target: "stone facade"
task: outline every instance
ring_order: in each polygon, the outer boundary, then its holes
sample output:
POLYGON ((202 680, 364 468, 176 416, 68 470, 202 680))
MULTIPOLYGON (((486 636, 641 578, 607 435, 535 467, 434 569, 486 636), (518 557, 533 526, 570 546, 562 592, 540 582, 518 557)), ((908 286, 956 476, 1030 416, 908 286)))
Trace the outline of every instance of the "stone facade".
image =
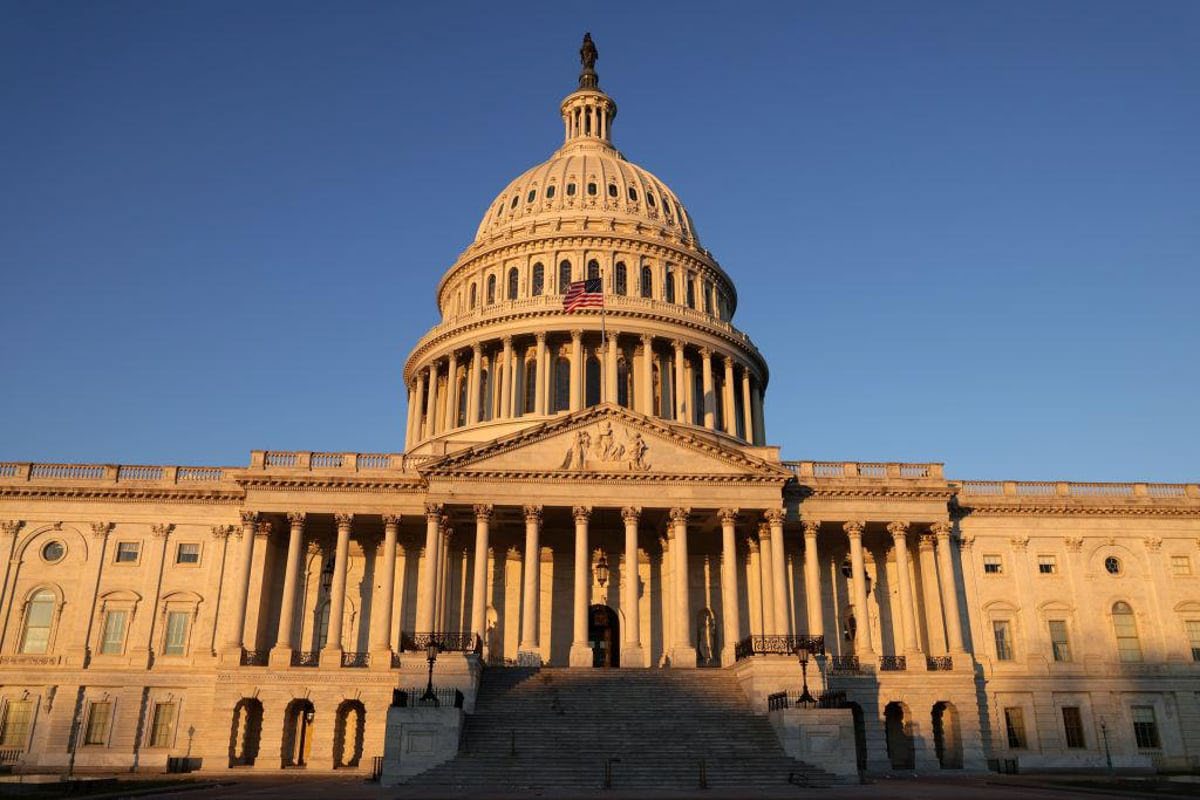
POLYGON ((168 756, 190 756, 211 770, 367 769, 381 755, 391 691, 425 686, 427 643, 438 643, 434 685, 461 691, 469 714, 482 664, 735 669, 755 707, 801 680, 792 649, 810 648, 809 683, 814 691, 844 691, 851 702, 861 765, 870 770, 983 768, 987 758, 1017 758, 1026 768, 1185 767, 1200 764, 1200 485, 983 482, 947 479, 940 464, 785 461, 767 441, 761 403, 770 375, 757 347, 731 323, 738 303, 734 282, 699 241, 689 213, 662 181, 626 160, 610 143, 616 106, 589 69, 561 107, 566 141, 554 155, 505 187, 436 291, 443 320, 418 342, 406 364, 408 437, 404 453, 253 452, 246 468, 0 463, 0 759, 24 769, 163 769, 168 756), (606 307, 563 310, 570 283, 598 279, 606 307))

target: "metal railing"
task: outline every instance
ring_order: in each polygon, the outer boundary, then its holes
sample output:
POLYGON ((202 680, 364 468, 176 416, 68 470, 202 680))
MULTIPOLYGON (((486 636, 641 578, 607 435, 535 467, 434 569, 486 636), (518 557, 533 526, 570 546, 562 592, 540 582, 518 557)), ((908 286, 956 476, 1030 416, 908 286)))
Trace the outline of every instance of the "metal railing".
POLYGON ((294 651, 292 654, 291 665, 295 667, 318 667, 320 655, 319 651, 294 651))
POLYGON ((453 632, 435 632, 401 633, 401 650, 406 651, 423 651, 432 643, 436 644, 441 652, 472 652, 477 654, 482 652, 482 639, 472 632, 460 631, 453 632))
POLYGON ((21 748, 0 748, 0 765, 13 765, 19 762, 23 751, 21 748))
POLYGON ((361 651, 344 651, 341 656, 341 666, 345 668, 365 668, 369 666, 370 656, 369 652, 361 651))
POLYGON ((266 666, 269 662, 269 651, 265 650, 249 650, 243 649, 240 661, 241 666, 266 666))
POLYGON ((926 666, 928 671, 949 671, 953 670, 953 660, 951 656, 928 656, 926 659, 926 666))
POLYGON ((792 635, 772 635, 770 636, 753 636, 747 637, 735 645, 735 659, 739 660, 755 655, 795 655, 800 648, 806 648, 811 655, 823 655, 825 651, 824 636, 792 635))
POLYGON ((768 695, 768 711, 773 711, 791 708, 818 709, 836 709, 849 707, 846 693, 842 691, 826 691, 808 700, 802 700, 803 694, 802 690, 786 690, 768 695))
MULTIPOLYGON (((423 699, 426 695, 428 690, 423 688, 412 687, 406 690, 402 689, 394 689, 392 703, 393 707, 414 707, 423 705, 423 699)), ((454 688, 434 688, 433 693, 436 703, 427 704, 443 707, 463 708, 465 697, 461 690, 454 688)))
POLYGON ((837 674, 856 674, 861 672, 861 664, 857 655, 835 655, 831 657, 829 666, 830 672, 837 674))
POLYGON ((879 667, 881 671, 907 671, 907 660, 905 655, 882 655, 879 660, 879 667))

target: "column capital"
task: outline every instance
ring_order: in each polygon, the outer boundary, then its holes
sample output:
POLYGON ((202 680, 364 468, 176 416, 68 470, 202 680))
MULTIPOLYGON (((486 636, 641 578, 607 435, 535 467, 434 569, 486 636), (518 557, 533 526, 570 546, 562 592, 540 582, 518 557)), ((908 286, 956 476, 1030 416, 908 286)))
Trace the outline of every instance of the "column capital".
POLYGON ((705 346, 699 347, 699 353, 701 358, 706 360, 711 358, 712 354, 712 350, 705 346))
POLYGON ((652 334, 648 333, 642 333, 640 336, 640 340, 644 346, 649 347, 651 346, 654 338, 652 334))
MULTIPOLYGON (((19 520, 6 520, 0 522, 0 532, 7 536, 15 536, 23 525, 23 521, 19 520)), ((111 523, 93 523, 93 531, 97 524, 108 525, 111 530, 111 523)))
MULTIPOLYGON (((94 538, 103 539, 109 535, 114 527, 114 523, 110 522, 95 522, 91 524, 92 531, 94 538)), ((21 525, 20 521, 4 523, 5 533, 10 534, 15 534, 21 525)), ((232 530, 232 526, 225 526, 228 530, 232 530)))
POLYGON ((773 525, 782 524, 786 516, 786 511, 782 508, 774 508, 770 509, 766 509, 763 513, 763 516, 766 521, 773 525))
MULTIPOLYGON (((214 539, 219 540, 227 540, 230 535, 234 532, 236 526, 228 525, 217 525, 211 527, 211 534, 214 539)), ((96 524, 93 524, 93 531, 98 536, 107 536, 107 530, 102 533, 96 531, 96 524)), ((99 525, 110 525, 109 530, 111 530, 111 523, 99 523, 99 525)))
POLYGON ((526 522, 536 522, 540 525, 542 521, 544 510, 542 505, 525 505, 523 508, 524 517, 526 522))
POLYGON ((765 522, 759 522, 757 530, 758 530, 758 537, 761 543, 769 542, 771 537, 771 533, 769 524, 765 522))
POLYGON ((588 522, 592 513, 592 508, 588 506, 575 506, 572 511, 574 519, 577 523, 582 522, 588 522))
POLYGON ((253 526, 258 520, 258 512, 252 511, 241 511, 240 516, 243 526, 253 526))
POLYGON ((270 535, 272 528, 272 523, 268 520, 263 519, 259 521, 255 529, 255 535, 262 537, 266 537, 270 535))
POLYGON ((166 523, 161 523, 152 525, 152 535, 156 538, 167 538, 175 528, 174 524, 166 523))
POLYGON ((623 508, 621 512, 623 521, 627 523, 632 522, 636 523, 639 521, 642 511, 641 507, 628 506, 623 508))
POLYGON ((354 515, 350 513, 340 513, 334 515, 335 522, 340 530, 343 527, 349 528, 352 524, 354 515))
POLYGON ((892 535, 894 539, 901 539, 905 537, 910 527, 910 523, 903 521, 895 521, 887 524, 887 531, 892 535))
POLYGON ((744 540, 745 545, 748 553, 757 553, 759 549, 759 542, 753 537, 746 537, 744 540))
POLYGON ((676 338, 671 340, 671 345, 675 351, 681 351, 684 347, 684 342, 680 339, 676 338))
POLYGON ((306 512, 287 512, 287 518, 290 524, 294 527, 298 526, 303 527, 306 521, 307 516, 306 512))
POLYGON ((440 521, 442 516, 444 507, 443 504, 439 503, 425 502, 425 513, 427 520, 436 521, 440 521))
POLYGON ((581 341, 583 332, 581 329, 574 329, 570 331, 570 335, 573 343, 577 343, 581 341))
POLYGON ((544 331, 538 331, 535 333, 535 337, 537 344, 542 345, 546 344, 547 337, 547 333, 544 331))
POLYGON ((474 357, 479 358, 482 354, 482 343, 477 341, 471 345, 471 349, 474 357))
POLYGON ((382 514, 382 520, 385 526, 398 526, 402 519, 402 514, 382 514))
POLYGON ((948 539, 952 529, 952 526, 947 522, 935 522, 930 527, 930 532, 939 539, 948 539))
POLYGON ((803 532, 806 537, 812 536, 813 537, 817 536, 821 524, 820 521, 808 520, 803 520, 801 524, 802 526, 803 532))
POLYGON ((669 513, 672 522, 677 524, 681 523, 685 524, 689 521, 691 514, 691 507, 676 507, 671 509, 669 513))
POLYGON ((474 511, 477 522, 490 522, 494 514, 494 506, 490 504, 474 504, 474 511))
POLYGON ((723 353, 719 355, 723 361, 727 369, 732 369, 736 365, 736 361, 734 355, 729 353, 723 353))
POLYGON ((721 523, 726 524, 736 523, 741 509, 734 507, 726 507, 718 509, 718 517, 721 523))
POLYGON ((1084 541, 1082 537, 1064 537, 1064 543, 1068 551, 1076 553, 1080 552, 1084 541))
POLYGON ((935 537, 931 534, 926 533, 919 536, 918 546, 921 551, 925 551, 927 550, 932 551, 935 543, 935 537))
POLYGON ((860 537, 865 527, 865 522, 861 521, 848 521, 843 524, 843 531, 852 539, 860 537))
POLYGON ((513 335, 506 335, 502 337, 502 344, 505 350, 511 350, 513 343, 513 335))

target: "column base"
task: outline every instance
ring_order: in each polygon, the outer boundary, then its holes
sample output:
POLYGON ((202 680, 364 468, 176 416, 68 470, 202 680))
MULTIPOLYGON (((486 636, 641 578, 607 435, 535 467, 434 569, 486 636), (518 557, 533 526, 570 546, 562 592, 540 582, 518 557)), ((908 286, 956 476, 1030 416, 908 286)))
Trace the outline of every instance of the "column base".
POLYGON ((369 667, 371 671, 389 671, 392 669, 393 651, 389 648, 370 651, 370 656, 369 667))
POLYGON ((975 662, 972 654, 965 651, 960 652, 951 653, 953 672, 965 672, 974 673, 975 669, 975 662))
POLYGON ((222 668, 233 668, 241 666, 242 650, 241 646, 227 646, 221 652, 218 658, 218 665, 222 668))
POLYGON ((292 657, 294 650, 289 647, 282 647, 278 646, 271 649, 268 660, 268 666, 273 669, 286 668, 291 666, 292 657))
POLYGON ((533 646, 522 645, 518 650, 517 659, 517 665, 520 667, 529 667, 540 668, 543 664, 541 652, 533 646))
POLYGON ((734 645, 728 645, 722 649, 720 661, 722 667, 728 667, 734 665, 736 662, 736 649, 734 645))
POLYGON ((645 665, 645 655, 643 650, 640 645, 623 644, 620 653, 620 666, 624 668, 643 668, 645 665))
POLYGON ((676 646, 671 649, 670 658, 670 665, 672 668, 693 669, 697 668, 697 656, 695 648, 690 646, 676 646))
POLYGON ((572 644, 569 655, 569 667, 584 667, 591 668, 594 664, 594 655, 590 646, 586 643, 581 643, 577 642, 572 644))
POLYGON ((341 669, 343 651, 341 647, 329 647, 321 650, 319 654, 318 669, 323 671, 332 669, 335 670, 341 669))

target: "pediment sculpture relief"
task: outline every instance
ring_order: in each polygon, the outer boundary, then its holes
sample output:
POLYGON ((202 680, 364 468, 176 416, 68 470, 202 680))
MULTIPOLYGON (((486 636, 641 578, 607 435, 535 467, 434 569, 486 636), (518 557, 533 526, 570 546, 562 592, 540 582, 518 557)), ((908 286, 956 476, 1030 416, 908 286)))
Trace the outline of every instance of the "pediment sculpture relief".
POLYGON ((609 470, 620 469, 637 472, 648 471, 650 466, 646 459, 649 448, 640 432, 621 427, 622 436, 619 442, 610 420, 605 420, 590 428, 576 431, 559 469, 568 470, 605 469, 609 470))

